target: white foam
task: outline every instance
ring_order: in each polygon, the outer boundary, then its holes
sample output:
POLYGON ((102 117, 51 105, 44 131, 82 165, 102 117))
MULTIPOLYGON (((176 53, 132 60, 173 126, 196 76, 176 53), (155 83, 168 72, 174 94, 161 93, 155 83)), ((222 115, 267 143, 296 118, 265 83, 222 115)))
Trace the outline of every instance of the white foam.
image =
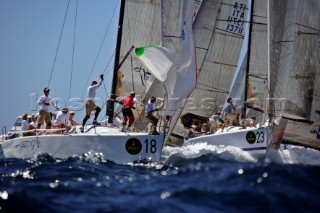
POLYGON ((172 155, 178 155, 182 157, 183 158, 190 159, 197 158, 203 155, 212 154, 216 156, 220 159, 226 160, 228 161, 249 162, 253 162, 257 161, 256 159, 251 156, 248 152, 246 152, 239 148, 231 146, 221 146, 209 145, 205 142, 203 143, 198 143, 184 146, 180 147, 165 147, 163 151, 163 156, 166 160, 167 159, 172 155))
POLYGON ((305 148, 300 146, 296 146, 290 145, 292 146, 284 146, 277 150, 270 150, 267 155, 267 156, 272 162, 284 164, 295 164, 310 165, 314 165, 319 166, 320 164, 319 151, 313 149, 305 148))

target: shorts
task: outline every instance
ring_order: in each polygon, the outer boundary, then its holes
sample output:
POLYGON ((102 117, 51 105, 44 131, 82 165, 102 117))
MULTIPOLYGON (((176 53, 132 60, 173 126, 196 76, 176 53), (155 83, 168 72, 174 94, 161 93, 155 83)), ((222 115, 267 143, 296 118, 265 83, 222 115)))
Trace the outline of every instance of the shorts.
POLYGON ((225 113, 225 119, 228 120, 235 120, 236 118, 236 113, 225 113))
POLYGON ((90 113, 96 109, 96 106, 94 102, 89 100, 87 100, 86 103, 86 115, 89 116, 92 114, 90 113))
POLYGON ((38 120, 38 124, 44 125, 42 124, 44 124, 44 120, 45 121, 47 125, 51 125, 51 116, 50 112, 48 112, 44 110, 40 110, 39 113, 38 120))
POLYGON ((146 117, 153 126, 157 126, 158 121, 158 117, 157 119, 152 113, 148 113, 147 112, 146 117))

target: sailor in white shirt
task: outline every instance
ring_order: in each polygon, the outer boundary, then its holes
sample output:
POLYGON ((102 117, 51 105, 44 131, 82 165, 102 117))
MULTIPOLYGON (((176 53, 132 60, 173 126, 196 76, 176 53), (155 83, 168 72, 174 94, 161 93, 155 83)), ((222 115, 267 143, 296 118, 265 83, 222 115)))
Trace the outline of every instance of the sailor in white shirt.
POLYGON ((101 109, 99 106, 95 105, 94 101, 96 94, 96 89, 97 89, 102 85, 102 81, 104 80, 103 76, 101 73, 99 83, 95 81, 94 80, 91 84, 91 86, 89 86, 87 91, 86 110, 86 115, 83 120, 81 130, 82 133, 83 131, 83 129, 88 119, 90 118, 91 112, 95 110, 95 113, 93 123, 94 125, 98 124, 97 122, 97 118, 101 110, 101 109))
POLYGON ((49 96, 50 89, 49 88, 45 87, 43 91, 44 91, 44 95, 41 96, 38 101, 38 106, 39 104, 40 108, 38 119, 38 123, 37 127, 38 129, 44 124, 44 120, 46 123, 46 128, 49 129, 51 128, 51 119, 50 108, 50 104, 52 104, 58 111, 58 107, 52 102, 52 98, 50 97, 49 96))
POLYGON ((23 131, 27 131, 29 126, 30 125, 28 121, 28 117, 27 113, 25 113, 22 115, 22 119, 21 130, 23 131))
POLYGON ((33 129, 36 129, 37 127, 37 116, 36 115, 32 115, 31 117, 31 121, 30 126, 32 126, 33 129))
POLYGON ((68 108, 63 108, 62 110, 57 112, 56 118, 53 123, 55 126, 60 127, 62 128, 67 126, 68 118, 69 120, 68 115, 68 108))

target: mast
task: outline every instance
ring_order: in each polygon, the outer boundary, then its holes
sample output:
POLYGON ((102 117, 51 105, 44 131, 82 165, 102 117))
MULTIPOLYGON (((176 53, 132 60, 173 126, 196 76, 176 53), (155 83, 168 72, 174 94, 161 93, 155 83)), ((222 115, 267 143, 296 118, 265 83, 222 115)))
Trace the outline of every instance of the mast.
MULTIPOLYGON (((270 16, 270 0, 267 0, 267 40, 267 48, 268 54, 267 52, 268 67, 267 65, 268 70, 268 74, 267 78, 268 80, 267 85, 268 97, 267 95, 266 108, 267 114, 269 118, 269 122, 271 122, 272 115, 270 99, 271 87, 270 83, 271 83, 270 79, 271 65, 270 46, 270 40, 271 28, 270 21, 271 23, 270 16)), ((273 97, 273 94, 272 95, 273 97)))
POLYGON ((244 103, 242 113, 243 116, 246 117, 247 105, 248 88, 249 72, 250 63, 251 43, 251 36, 252 32, 253 16, 254 4, 254 0, 251 0, 251 10, 250 19, 249 23, 250 23, 249 29, 248 40, 248 46, 247 55, 248 53, 247 62, 245 77, 244 92, 244 103))
MULTIPOLYGON (((114 66, 113 75, 112 85, 111 92, 111 99, 115 99, 116 97, 115 95, 117 83, 117 78, 119 66, 120 50, 122 36, 122 32, 123 20, 125 8, 125 0, 121 0, 121 3, 119 17, 118 31, 117 38, 116 50, 114 66)), ((110 101, 108 106, 106 110, 106 114, 108 117, 108 123, 113 123, 114 106, 114 102, 112 101, 110 101)))

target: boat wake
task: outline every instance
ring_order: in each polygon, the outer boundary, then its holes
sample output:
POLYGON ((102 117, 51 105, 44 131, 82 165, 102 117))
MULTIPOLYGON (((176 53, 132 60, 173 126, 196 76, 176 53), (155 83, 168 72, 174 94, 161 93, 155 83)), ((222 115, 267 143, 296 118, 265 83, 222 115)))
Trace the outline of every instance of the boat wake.
POLYGON ((231 146, 222 146, 208 145, 205 141, 204 143, 200 143, 179 147, 165 147, 163 150, 162 159, 165 164, 179 165, 194 162, 204 162, 219 161, 242 162, 257 162, 257 160, 248 153, 244 151, 239 148, 231 146))
POLYGON ((267 158, 271 160, 271 161, 275 163, 286 164, 308 165, 315 166, 320 166, 320 164, 319 151, 312 149, 299 146, 296 146, 290 145, 288 146, 284 146, 282 147, 278 150, 269 150, 267 154, 267 158))
MULTIPOLYGON (((255 158, 247 152, 240 149, 236 147, 230 146, 221 146, 209 145, 206 143, 199 143, 180 147, 164 147, 162 157, 162 162, 167 165, 182 166, 194 163, 201 162, 211 162, 215 161, 220 162, 240 162, 255 163, 262 160, 255 158)), ((290 164, 303 165, 320 166, 319 151, 307 148, 296 146, 287 146, 277 150, 269 150, 265 159, 263 159, 265 163, 290 164)))

